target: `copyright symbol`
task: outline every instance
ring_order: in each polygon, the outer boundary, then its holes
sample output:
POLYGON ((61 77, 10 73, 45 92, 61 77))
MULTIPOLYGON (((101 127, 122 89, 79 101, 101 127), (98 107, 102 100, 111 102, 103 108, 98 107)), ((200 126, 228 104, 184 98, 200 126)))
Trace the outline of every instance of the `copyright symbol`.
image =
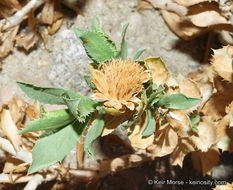
POLYGON ((153 184, 153 180, 148 180, 148 185, 152 185, 153 184))

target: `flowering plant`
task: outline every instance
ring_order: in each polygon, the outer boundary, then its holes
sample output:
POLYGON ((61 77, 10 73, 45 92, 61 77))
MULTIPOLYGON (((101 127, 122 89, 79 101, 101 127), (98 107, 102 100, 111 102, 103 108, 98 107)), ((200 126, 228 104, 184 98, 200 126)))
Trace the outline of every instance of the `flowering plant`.
POLYGON ((145 49, 140 49, 135 55, 132 61, 127 58, 128 52, 125 36, 128 25, 127 23, 123 29, 120 50, 117 50, 115 43, 102 31, 98 18, 94 17, 92 23, 91 30, 86 30, 74 29, 76 34, 82 42, 87 53, 93 61, 90 65, 90 74, 85 77, 88 84, 93 93, 92 99, 75 92, 59 88, 47 87, 43 87, 28 83, 18 81, 17 83, 22 90, 31 98, 45 104, 67 105, 67 109, 58 110, 45 113, 42 105, 41 108, 41 117, 29 123, 19 134, 23 134, 27 132, 40 131, 44 131, 35 144, 33 151, 33 160, 28 172, 30 174, 63 160, 63 159, 78 142, 83 141, 83 146, 79 146, 88 156, 93 157, 92 143, 99 137, 110 134, 113 130, 120 126, 122 130, 127 130, 132 146, 150 151, 154 157, 167 155, 180 147, 188 144, 192 146, 188 151, 192 150, 198 131, 197 125, 200 119, 194 112, 203 105, 201 92, 194 82, 181 76, 176 80, 170 75, 164 61, 159 57, 154 57, 143 60, 138 60, 145 49), (186 138, 193 135, 194 139, 191 144, 186 138))

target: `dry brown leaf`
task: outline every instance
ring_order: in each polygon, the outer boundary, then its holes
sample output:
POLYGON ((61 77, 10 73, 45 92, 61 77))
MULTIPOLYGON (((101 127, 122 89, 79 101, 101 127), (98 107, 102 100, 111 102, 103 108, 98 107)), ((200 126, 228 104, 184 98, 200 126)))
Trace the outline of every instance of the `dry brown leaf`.
POLYGON ((232 184, 228 183, 225 185, 218 185, 212 190, 232 190, 233 188, 233 182, 232 184))
POLYGON ((223 151, 227 151, 232 152, 233 150, 233 132, 233 128, 230 128, 229 125, 229 118, 227 114, 226 116, 221 119, 216 126, 217 130, 217 144, 218 148, 222 150, 223 151))
MULTIPOLYGON (((209 11, 202 12, 198 14, 193 15, 189 15, 188 17, 193 24, 198 27, 208 27, 212 25, 223 24, 229 24, 229 23, 226 18, 222 16, 217 12, 213 10, 209 11)), ((199 7, 200 6, 196 7, 199 8, 199 7)))
POLYGON ((4 166, 3 173, 7 174, 8 173, 14 172, 15 173, 22 173, 22 172, 26 173, 28 169, 28 164, 30 163, 25 163, 20 160, 17 159, 12 157, 13 156, 8 156, 7 160, 6 161, 4 166))
POLYGON ((40 21, 45 24, 52 24, 54 20, 54 8, 55 0, 50 0, 46 1, 46 2, 42 10, 41 15, 40 21))
POLYGON ((55 9, 53 22, 55 22, 60 19, 63 18, 62 7, 60 2, 59 1, 55 1, 55 9))
POLYGON ((21 138, 18 134, 19 131, 18 130, 14 122, 13 121, 9 110, 5 109, 3 109, 0 116, 1 120, 1 128, 4 134, 10 141, 14 147, 17 152, 20 150, 20 146, 22 143, 21 138))
POLYGON ((169 73, 167 67, 160 57, 151 57, 153 58, 148 58, 143 61, 149 66, 149 67, 152 73, 152 77, 153 83, 156 83, 158 85, 162 85, 167 81, 169 77, 169 73))
POLYGON ((21 7, 18 1, 16 0, 1 0, 0 3, 0 17, 5 18, 9 17, 10 16, 16 12, 17 10, 21 9, 21 7))
POLYGON ((48 29, 47 28, 45 29, 41 29, 40 28, 39 33, 42 39, 45 46, 45 48, 48 40, 49 34, 48 33, 48 29))
POLYGON ((184 111, 180 110, 172 110, 167 114, 166 118, 168 122, 174 129, 177 133, 179 137, 188 137, 191 131, 192 131, 191 127, 191 123, 189 118, 187 114, 184 111))
POLYGON ((186 7, 193 6, 193 5, 207 1, 210 1, 208 0, 172 0, 174 1, 178 4, 186 7))
POLYGON ((227 131, 229 124, 229 118, 227 114, 226 116, 225 116, 218 122, 216 126, 217 136, 217 141, 221 141, 226 135, 227 137, 227 131))
POLYGON ((34 11, 32 9, 29 13, 28 18, 28 26, 30 30, 30 31, 35 33, 36 29, 36 20, 34 15, 34 11))
POLYGON ((161 157, 172 153, 176 147, 178 142, 178 138, 177 134, 174 130, 170 125, 163 125, 157 130, 155 132, 153 144, 148 147, 147 150, 151 153, 153 158, 157 157, 161 157))
POLYGON ((200 35, 209 31, 211 29, 206 28, 202 28, 198 27, 187 21, 186 21, 179 16, 175 13, 164 10, 161 10, 162 15, 164 19, 172 31, 181 38, 185 40, 191 40, 200 35))
POLYGON ((16 40, 16 42, 17 46, 22 47, 26 50, 28 51, 29 50, 36 45, 39 39, 37 34, 36 34, 32 32, 31 32, 27 34, 21 34, 17 35, 16 40))
POLYGON ((146 148, 153 143, 154 138, 154 134, 151 135, 146 137, 142 137, 142 133, 146 126, 147 121, 146 112, 144 112, 138 121, 128 129, 129 133, 130 133, 129 138, 130 141, 132 146, 138 148, 144 149, 146 148))
POLYGON ((19 26, 17 26, 13 28, 6 32, 1 36, 0 43, 0 58, 4 58, 6 56, 12 51, 14 47, 14 43, 16 35, 19 29, 19 26))
POLYGON ((212 168, 217 165, 220 160, 220 153, 218 149, 214 147, 215 148, 210 148, 207 152, 195 151, 197 152, 192 152, 192 160, 194 168, 198 170, 199 172, 202 171, 202 175, 204 176, 207 175, 211 175, 212 168))
POLYGON ((229 84, 224 81, 220 81, 221 83, 220 85, 218 82, 217 88, 215 82, 215 87, 218 89, 218 92, 212 95, 212 96, 207 102, 201 111, 205 116, 211 116, 212 120, 218 120, 225 116, 226 114, 225 109, 233 100, 233 96, 229 96, 229 94, 233 94, 233 85, 229 83, 229 84))
POLYGON ((202 151, 205 152, 213 145, 216 143, 217 139, 217 130, 215 124, 211 119, 210 117, 206 117, 206 116, 201 118, 202 120, 198 125, 197 127, 198 131, 199 131, 197 136, 195 135, 191 136, 190 139, 196 147, 197 149, 202 151))
POLYGON ((13 120, 17 127, 23 120, 25 115, 25 111, 27 104, 26 106, 26 102, 23 101, 23 100, 16 97, 13 97, 12 102, 11 108, 10 110, 11 116, 13 120))
POLYGON ((185 94, 186 96, 194 98, 201 98, 201 94, 196 82, 183 76, 180 73, 177 78, 178 84, 179 84, 180 92, 181 93, 185 94))
POLYGON ((77 159, 79 166, 79 167, 83 167, 84 162, 83 164, 84 159, 83 161, 84 157, 84 143, 83 145, 84 141, 84 136, 81 136, 80 140, 76 145, 76 153, 77 159))
POLYGON ((137 0, 138 4, 138 8, 137 6, 139 12, 141 10, 153 9, 153 7, 148 1, 144 0, 137 0))
POLYGON ((192 143, 188 138, 181 138, 178 140, 178 144, 173 152, 171 156, 171 161, 172 165, 179 165, 182 169, 184 157, 189 153, 195 151, 194 145, 192 143))
POLYGON ((222 77, 223 79, 228 81, 232 83, 233 81, 233 70, 232 66, 233 56, 233 46, 226 46, 221 49, 215 50, 214 49, 214 54, 211 61, 213 66, 214 71, 216 71, 218 75, 222 77))
POLYGON ((118 116, 113 116, 109 114, 106 114, 105 119, 105 123, 103 131, 101 135, 101 136, 105 136, 109 134, 115 130, 120 124, 129 119, 129 118, 132 113, 130 112, 126 112, 125 114, 118 116))
POLYGON ((226 109, 226 113, 228 114, 229 122, 229 127, 233 127, 233 102, 231 102, 231 103, 226 109))
POLYGON ((36 119, 40 118, 40 107, 39 102, 35 101, 33 105, 29 105, 26 109, 26 114, 29 118, 31 121, 36 119))
POLYGON ((52 25, 48 27, 48 33, 51 35, 57 32, 58 30, 61 26, 63 22, 63 18, 59 18, 61 19, 56 20, 52 25))

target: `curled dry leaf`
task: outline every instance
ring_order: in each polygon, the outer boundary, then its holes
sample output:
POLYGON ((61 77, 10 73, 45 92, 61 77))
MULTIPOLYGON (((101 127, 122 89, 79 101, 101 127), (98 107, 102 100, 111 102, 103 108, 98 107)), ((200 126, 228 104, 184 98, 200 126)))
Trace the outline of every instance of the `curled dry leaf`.
POLYGON ((61 26, 63 22, 63 18, 59 18, 61 19, 56 20, 52 25, 48 27, 48 33, 51 35, 57 32, 58 30, 61 26))
POLYGON ((228 37, 223 39, 228 41, 226 42, 232 42, 232 37, 229 32, 233 32, 233 26, 231 22, 233 15, 230 11, 230 6, 228 2, 228 5, 220 6, 224 3, 221 1, 213 2, 206 0, 181 0, 167 1, 163 1, 164 3, 158 2, 160 1, 153 0, 154 6, 160 8, 164 19, 173 32, 183 39, 187 40, 191 40, 200 35, 213 30, 220 30, 220 33, 225 31, 224 36, 228 37), (165 4, 168 6, 161 6, 161 4, 165 4), (173 9, 169 8, 173 5, 173 9), (186 9, 186 11, 180 11, 186 9))
POLYGON ((181 38, 185 40, 191 40, 200 35, 208 31, 210 30, 207 28, 202 28, 198 27, 187 21, 186 21, 175 13, 167 11, 168 10, 161 10, 162 15, 164 19, 172 31, 181 38))
POLYGON ((129 119, 129 118, 132 113, 128 112, 124 114, 119 116, 113 116, 109 114, 106 114, 105 119, 105 123, 103 131, 101 135, 101 136, 105 136, 109 134, 115 130, 119 125, 128 119, 129 119))
POLYGON ((143 61, 149 66, 149 67, 152 73, 152 77, 153 83, 157 83, 155 84, 160 85, 166 84, 165 83, 169 78, 169 73, 166 65, 163 61, 161 57, 151 57, 153 58, 148 58, 143 61))
POLYGON ((192 143, 188 138, 180 138, 178 141, 178 143, 175 149, 171 155, 171 161, 172 165, 179 165, 181 168, 183 165, 183 161, 185 156, 189 153, 195 151, 194 145, 192 143))
POLYGON ((229 123, 229 127, 233 127, 233 102, 231 102, 231 104, 226 108, 226 112, 228 115, 229 123))
POLYGON ((233 46, 226 46, 221 49, 215 50, 214 49, 214 54, 211 61, 213 66, 214 71, 225 80, 231 82, 232 84, 233 80, 233 70, 232 66, 233 56, 233 46))
POLYGON ((217 130, 217 147, 223 151, 227 151, 232 152, 233 150, 233 129, 229 127, 229 116, 227 115, 221 119, 216 126, 217 130))
POLYGON ((163 125, 159 127, 159 129, 155 131, 154 139, 153 144, 148 147, 147 150, 151 153, 153 158, 157 157, 161 157, 172 153, 176 147, 178 143, 178 138, 177 134, 173 128, 168 124, 167 125, 163 125))
POLYGON ((201 98, 201 94, 196 82, 183 76, 180 73, 177 78, 178 84, 180 89, 180 93, 182 93, 187 96, 189 97, 196 98, 201 98))
POLYGON ((187 114, 183 111, 179 110, 172 110, 167 114, 166 118, 168 122, 174 129, 177 133, 179 137, 188 137, 190 132, 192 131, 191 127, 191 123, 189 118, 187 114))
POLYGON ((16 97, 13 97, 10 111, 11 115, 11 116, 13 120, 17 127, 19 123, 21 123, 24 118, 25 114, 26 104, 27 103, 23 101, 23 100, 16 97))
POLYGON ((198 131, 198 135, 196 136, 194 135, 190 137, 190 138, 197 149, 202 151, 204 152, 208 151, 209 148, 216 143, 217 137, 217 133, 215 124, 211 119, 210 117, 202 117, 202 121, 199 123, 197 127, 198 131))
POLYGON ((20 150, 20 146, 22 143, 20 136, 19 137, 18 132, 19 132, 14 122, 13 121, 9 110, 5 109, 3 109, 0 116, 1 120, 1 128, 4 134, 10 141, 14 147, 16 151, 18 151, 20 150))
POLYGON ((29 50, 36 45, 39 39, 38 35, 34 34, 36 33, 31 32, 27 34, 21 34, 17 35, 16 40, 16 45, 20 47, 22 47, 26 50, 28 51, 29 50))
POLYGON ((221 24, 225 24, 229 23, 225 18, 218 13, 214 11, 205 11, 207 12, 203 12, 196 15, 189 16, 190 19, 195 26, 202 27, 207 27, 213 25, 221 24))
POLYGON ((217 165, 220 160, 220 153, 218 149, 219 148, 214 147, 212 148, 210 148, 207 152, 203 152, 199 151, 192 152, 192 160, 194 168, 198 170, 199 172, 202 171, 202 175, 204 176, 207 175, 211 175, 212 168, 217 165))
POLYGON ((217 141, 221 141, 226 135, 227 137, 227 131, 229 124, 229 118, 227 114, 226 116, 225 116, 219 121, 218 122, 216 125, 217 139, 217 141))
POLYGON ((215 82, 215 87, 216 87, 218 91, 212 95, 212 96, 206 103, 201 111, 205 116, 211 116, 211 119, 215 121, 219 120, 220 119, 226 115, 226 113, 225 109, 233 100, 233 96, 229 96, 229 94, 233 94, 233 85, 228 83, 224 81, 218 81, 218 83, 215 82))
POLYGON ((40 20, 43 23, 52 25, 51 24, 53 23, 54 17, 54 5, 55 1, 53 0, 47 0, 45 3, 45 4, 42 10, 40 20))
POLYGON ((12 51, 14 47, 14 43, 16 35, 19 29, 19 26, 17 26, 9 30, 2 35, 0 39, 0 58, 4 58, 6 56, 12 51))
POLYGON ((142 137, 142 133, 144 130, 145 129, 148 118, 146 116, 146 112, 144 112, 138 121, 128 129, 129 133, 130 133, 129 138, 130 141, 132 146, 138 148, 145 149, 150 145, 153 143, 154 138, 154 134, 151 135, 146 137, 142 137))

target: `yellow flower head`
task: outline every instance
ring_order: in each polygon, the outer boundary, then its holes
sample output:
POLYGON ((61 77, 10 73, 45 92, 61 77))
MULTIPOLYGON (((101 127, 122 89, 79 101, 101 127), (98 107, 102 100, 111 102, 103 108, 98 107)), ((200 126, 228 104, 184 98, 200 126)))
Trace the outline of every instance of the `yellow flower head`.
POLYGON ((117 60, 112 60, 108 63, 103 63, 103 64, 100 70, 93 70, 93 77, 92 81, 95 85, 97 89, 94 94, 92 98, 105 101, 104 105, 119 110, 123 110, 127 107, 131 110, 135 110, 135 104, 140 102, 139 98, 137 97, 143 89, 143 83, 147 82, 150 78, 150 74, 144 67, 137 63, 131 62, 130 60, 126 61, 119 59, 115 59, 117 60))

